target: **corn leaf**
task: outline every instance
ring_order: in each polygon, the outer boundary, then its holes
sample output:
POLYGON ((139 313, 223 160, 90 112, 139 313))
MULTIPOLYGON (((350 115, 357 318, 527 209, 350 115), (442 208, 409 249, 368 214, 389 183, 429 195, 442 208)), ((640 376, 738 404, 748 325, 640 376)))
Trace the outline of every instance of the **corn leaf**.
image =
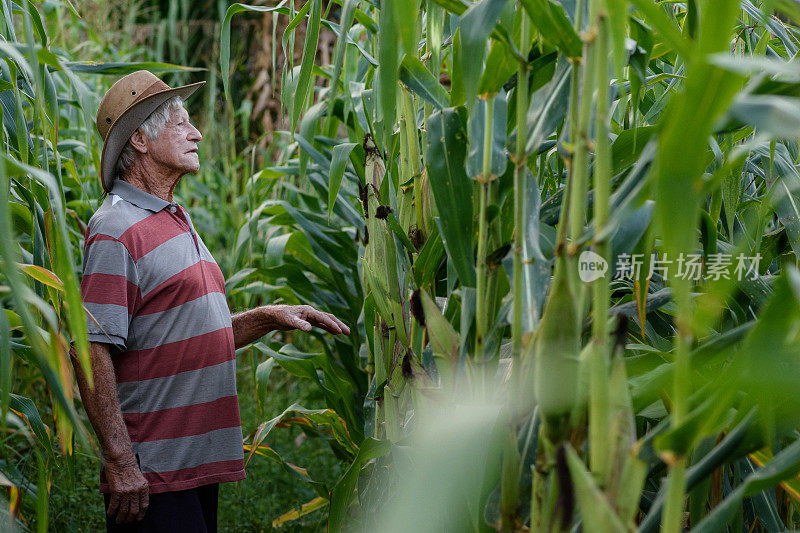
POLYGON ((750 475, 739 485, 716 507, 702 520, 692 530, 701 533, 721 531, 733 518, 744 498, 751 497, 773 486, 778 483, 795 475, 800 471, 800 440, 797 440, 779 452, 764 466, 750 475))
POLYGON ((357 145, 356 143, 343 143, 334 147, 330 165, 330 171, 328 197, 328 219, 332 216, 335 204, 348 159, 352 151, 357 145))
POLYGON ((576 58, 582 55, 582 42, 566 15, 562 7, 548 0, 521 0, 521 5, 528 13, 534 26, 543 37, 545 41, 555 46, 569 58, 576 58))
POLYGON ((221 25, 220 40, 220 70, 223 81, 224 91, 226 97, 230 98, 230 91, 229 87, 230 81, 230 41, 231 21, 234 15, 245 11, 262 12, 277 12, 285 14, 291 13, 288 8, 283 7, 286 1, 284 0, 277 6, 264 6, 248 5, 237 3, 229 6, 221 25))
POLYGON ((49 454, 53 453, 50 429, 42 420, 38 410, 30 398, 11 393, 9 407, 13 411, 25 421, 35 435, 39 442, 49 454))
POLYGON ((43 284, 63 292, 63 282, 52 272, 40 266, 27 264, 21 264, 23 265, 18 265, 21 270, 36 280, 43 284))
MULTIPOLYGON (((339 81, 342 71, 348 35, 348 29, 351 25, 353 20, 355 10, 360 0, 345 0, 341 10, 340 25, 340 29, 334 51, 334 67, 332 76, 331 93, 329 97, 332 100, 336 96, 339 85, 339 81)), ((333 106, 328 106, 328 120, 331 120, 333 106)))
POLYGON ((645 19, 656 31, 653 33, 667 45, 686 58, 691 54, 691 45, 672 21, 666 14, 662 5, 648 0, 631 0, 631 3, 643 14, 645 19))
POLYGON ((310 501, 301 505, 300 509, 295 509, 285 513, 272 521, 272 527, 277 527, 289 521, 298 519, 326 506, 330 502, 326 497, 318 496, 310 501))
POLYGON ((570 78, 571 68, 565 60, 559 60, 553 78, 543 87, 532 95, 526 117, 525 129, 527 140, 525 146, 525 152, 529 155, 538 149, 548 136, 565 120, 570 88, 570 78))
MULTIPOLYGON (((577 501, 582 513, 582 525, 584 530, 590 533, 599 532, 616 533, 626 529, 593 479, 591 475, 585 468, 582 461, 577 455, 570 445, 565 445, 567 462, 577 498, 577 501)), ((565 490, 562 486, 561 490, 565 490)))
POLYGON ((440 213, 448 214, 439 219, 441 226, 441 236, 448 254, 448 258, 453 264, 463 284, 474 287, 475 281, 474 260, 472 242, 472 190, 470 181, 464 169, 466 150, 464 144, 465 135, 458 110, 454 108, 446 108, 432 114, 429 120, 429 144, 426 159, 428 163, 428 174, 435 201, 440 213))
POLYGON ((413 91, 421 97, 438 108, 442 108, 446 107, 449 99, 447 92, 419 59, 408 55, 405 55, 400 65, 399 79, 413 91))
POLYGON ((481 0, 470 6, 468 10, 462 16, 459 24, 461 52, 460 61, 467 106, 471 109, 477 93, 479 81, 483 72, 486 49, 487 39, 495 25, 508 0, 481 0))
POLYGON ((399 59, 399 37, 398 33, 399 21, 394 20, 395 12, 394 3, 403 0, 384 0, 379 20, 378 45, 378 58, 379 64, 377 76, 378 80, 378 101, 379 121, 383 126, 380 132, 381 136, 378 141, 388 148, 396 117, 395 110, 396 106, 399 59))
POLYGON ((492 138, 490 142, 490 176, 485 176, 486 180, 500 176, 505 172, 507 163, 507 155, 505 150, 506 140, 507 104, 507 96, 504 92, 490 97, 493 101, 493 112, 491 117, 487 117, 487 100, 481 98, 475 105, 469 118, 467 126, 468 130, 469 148, 466 164, 467 175, 472 179, 480 178, 483 172, 484 146, 484 139, 486 127, 486 120, 492 120, 492 138))
POLYGON ((197 67, 191 67, 168 63, 158 62, 87 62, 65 62, 64 66, 74 72, 122 76, 140 70, 147 70, 154 73, 183 72, 198 72, 205 69, 197 67))
POLYGON ((332 533, 338 533, 342 531, 345 524, 346 513, 355 489, 359 473, 366 463, 384 455, 389 452, 390 446, 389 441, 381 441, 371 438, 367 438, 362 443, 356 458, 336 484, 331 492, 330 501, 331 502, 328 521, 328 530, 332 533))

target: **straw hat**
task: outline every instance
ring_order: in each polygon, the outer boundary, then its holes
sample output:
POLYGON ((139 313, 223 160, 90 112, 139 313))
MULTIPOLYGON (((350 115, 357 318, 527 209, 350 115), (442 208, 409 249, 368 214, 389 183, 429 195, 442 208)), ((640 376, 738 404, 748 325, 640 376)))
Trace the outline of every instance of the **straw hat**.
POLYGON ((131 136, 156 108, 173 96, 180 96, 185 100, 198 88, 203 85, 205 81, 178 87, 171 88, 157 77, 148 71, 140 70, 127 75, 116 82, 105 94, 99 106, 96 119, 97 128, 104 142, 101 160, 100 180, 104 190, 108 192, 112 187, 115 166, 121 152, 131 136))

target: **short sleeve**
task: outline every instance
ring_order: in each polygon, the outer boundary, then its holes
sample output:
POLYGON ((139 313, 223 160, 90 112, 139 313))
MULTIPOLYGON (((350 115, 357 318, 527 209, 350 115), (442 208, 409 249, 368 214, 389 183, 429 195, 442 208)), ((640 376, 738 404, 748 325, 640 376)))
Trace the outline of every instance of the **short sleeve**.
POLYGON ((83 274, 81 282, 81 294, 87 313, 88 340, 93 342, 113 344, 123 348, 127 345, 130 321, 140 297, 137 268, 133 259, 124 244, 113 237, 101 234, 94 234, 87 239, 84 251, 83 274))

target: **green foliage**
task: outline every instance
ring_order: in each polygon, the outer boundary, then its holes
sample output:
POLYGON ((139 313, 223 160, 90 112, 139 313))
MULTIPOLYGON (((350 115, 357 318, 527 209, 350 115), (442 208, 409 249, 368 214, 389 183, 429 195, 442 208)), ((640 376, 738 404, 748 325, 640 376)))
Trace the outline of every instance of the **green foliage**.
MULTIPOLYGON (((367 513, 385 513, 387 529, 411 527, 405 513, 435 506, 412 526, 417 529, 568 530, 579 522, 586 531, 632 529, 677 531, 683 523, 686 494, 693 526, 718 525, 734 516, 740 526, 795 527, 797 501, 781 506, 765 491, 798 473, 790 456, 796 441, 795 371, 776 375, 766 368, 794 368, 798 361, 792 346, 798 317, 790 287, 796 272, 797 125, 794 110, 798 78, 789 59, 797 49, 797 29, 771 12, 797 15, 790 3, 577 1, 435 1, 401 5, 397 2, 339 2, 318 24, 338 30, 332 64, 310 69, 306 52, 300 72, 284 71, 285 93, 304 72, 327 78, 309 102, 298 92, 301 118, 287 162, 269 169, 299 178, 292 211, 265 206, 248 225, 285 225, 284 235, 302 231, 314 257, 298 267, 312 285, 328 287, 331 294, 312 296, 277 269, 247 274, 304 303, 347 301, 359 331, 347 342, 290 364, 296 374, 316 382, 328 364, 348 372, 318 385, 359 394, 352 403, 368 444, 334 488, 329 527, 367 530, 381 523, 367 513), (518 438, 497 441, 502 457, 486 471, 452 446, 437 464, 410 485, 397 486, 406 456, 442 442, 437 430, 422 422, 431 407, 455 410, 464 400, 449 395, 464 389, 503 407, 471 435, 478 439, 488 424, 518 438), (461 468, 468 470, 462 483, 482 489, 468 496, 440 499, 438 477, 461 468), (605 277, 588 283, 579 278, 580 254, 590 251, 610 265, 605 277), (713 267, 720 254, 762 256, 756 272, 736 278, 735 264, 713 267), (675 277, 678 253, 700 257, 701 278, 691 280, 675 277), (643 254, 642 274, 611 278, 614 267, 629 254, 643 254), (766 445, 778 451, 775 462, 757 466, 747 457, 766 445), (359 257, 352 272, 337 261, 348 233, 347 257, 359 257), (671 260, 671 278, 656 268, 662 260, 671 260), (328 284, 328 268, 348 282, 328 284), (340 388, 344 377, 369 387, 340 388), (476 391, 500 390, 497 398, 476 391), (572 499, 576 512, 563 508, 572 499)), ((310 0, 301 11, 313 35, 317 23, 310 0)), ((327 402, 351 426, 348 411, 332 393, 327 402)), ((294 265, 298 255, 285 252, 277 264, 294 265)))

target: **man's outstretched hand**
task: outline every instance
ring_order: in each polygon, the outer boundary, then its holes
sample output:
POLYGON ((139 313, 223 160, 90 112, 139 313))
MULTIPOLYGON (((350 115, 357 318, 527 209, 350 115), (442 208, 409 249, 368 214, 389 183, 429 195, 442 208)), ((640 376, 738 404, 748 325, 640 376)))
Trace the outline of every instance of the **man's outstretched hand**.
POLYGON ((340 320, 332 314, 317 310, 308 305, 291 306, 289 305, 274 305, 266 308, 274 329, 284 330, 282 331, 297 329, 308 332, 314 327, 318 327, 332 334, 341 334, 350 335, 350 329, 340 320))
POLYGON ((340 320, 332 314, 320 311, 308 305, 268 305, 240 313, 232 316, 232 323, 235 347, 237 349, 250 344, 270 331, 277 330, 287 331, 296 329, 307 332, 314 327, 318 327, 330 333, 349 335, 351 330, 340 320))

